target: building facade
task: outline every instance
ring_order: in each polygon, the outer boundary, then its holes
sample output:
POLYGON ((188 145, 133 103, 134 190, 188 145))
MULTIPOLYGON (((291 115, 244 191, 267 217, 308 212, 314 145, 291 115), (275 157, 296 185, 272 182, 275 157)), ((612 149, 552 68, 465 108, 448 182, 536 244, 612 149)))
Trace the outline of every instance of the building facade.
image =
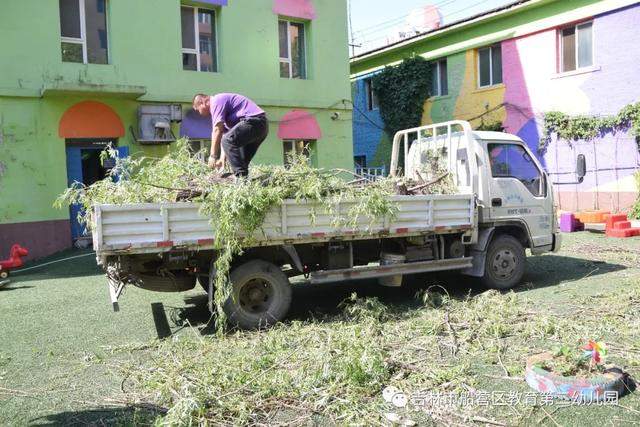
POLYGON ((626 106, 640 101, 640 87, 636 81, 640 73, 640 32, 637 25, 640 20, 640 2, 616 0, 524 0, 377 50, 352 58, 351 67, 354 96, 354 158, 361 162, 364 155, 369 166, 378 166, 389 150, 389 137, 382 130, 380 115, 371 99, 371 77, 386 65, 396 64, 404 58, 419 54, 432 62, 432 96, 424 104, 423 125, 456 119, 469 120, 475 128, 501 128, 522 138, 538 156, 553 182, 568 183, 574 181, 576 157, 583 153, 587 161, 587 175, 581 185, 556 185, 557 203, 562 210, 604 209, 616 211, 624 210, 633 204, 638 194, 633 175, 640 170, 640 155, 636 137, 629 132, 607 132, 592 140, 563 141, 552 138, 548 145, 540 147, 547 112, 556 111, 571 115, 613 116, 626 106))
POLYGON ((32 256, 40 257, 70 246, 82 233, 73 211, 53 209, 52 202, 73 181, 89 184, 102 177, 109 165, 100 163, 99 153, 108 142, 117 146, 122 155, 162 156, 180 136, 206 141, 210 136, 211 122, 196 115, 189 107, 195 93, 237 92, 254 99, 268 114, 271 132, 253 162, 282 164, 288 151, 306 152, 318 167, 352 167, 352 138, 346 8, 345 0, 25 0, 4 0, 0 17, 0 211, 0 258, 14 242, 29 248, 32 256))

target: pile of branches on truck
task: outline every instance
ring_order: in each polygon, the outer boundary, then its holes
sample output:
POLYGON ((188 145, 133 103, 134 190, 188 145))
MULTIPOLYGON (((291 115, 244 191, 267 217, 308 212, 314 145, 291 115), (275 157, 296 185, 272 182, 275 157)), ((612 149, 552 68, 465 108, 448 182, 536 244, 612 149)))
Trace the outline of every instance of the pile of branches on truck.
POLYGON ((215 303, 220 318, 224 319, 221 308, 231 289, 228 278, 231 260, 250 244, 251 236, 260 229, 268 212, 288 199, 318 202, 328 214, 341 200, 355 200, 356 204, 346 214, 339 217, 348 224, 336 222, 335 227, 357 223, 359 218, 366 217, 373 221, 383 218, 392 218, 397 210, 390 198, 392 194, 454 194, 456 190, 453 180, 442 161, 436 157, 426 164, 424 171, 418 173, 418 179, 396 178, 372 178, 344 169, 322 169, 312 167, 306 157, 293 156, 287 166, 265 165, 253 166, 249 178, 238 180, 228 174, 212 171, 202 160, 202 153, 194 153, 186 140, 180 140, 168 154, 161 158, 132 157, 118 158, 117 151, 110 147, 102 153, 102 159, 113 158, 116 162, 106 178, 88 186, 76 183, 64 192, 55 203, 59 207, 75 204, 82 206, 78 220, 90 230, 92 225, 92 206, 99 204, 126 204, 189 201, 199 203, 201 214, 210 219, 215 232, 214 245, 219 252, 216 260, 215 303))

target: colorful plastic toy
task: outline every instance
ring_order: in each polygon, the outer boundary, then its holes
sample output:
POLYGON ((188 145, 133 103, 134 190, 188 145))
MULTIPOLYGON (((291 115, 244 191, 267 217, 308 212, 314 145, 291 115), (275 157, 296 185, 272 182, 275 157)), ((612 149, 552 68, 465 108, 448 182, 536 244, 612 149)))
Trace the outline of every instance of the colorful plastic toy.
POLYGON ((629 237, 640 236, 640 228, 633 228, 631 223, 628 219, 626 214, 614 214, 616 215, 611 215, 607 218, 606 227, 606 235, 609 237, 617 237, 622 238, 629 237))
POLYGON ((567 232, 584 231, 584 224, 578 219, 576 217, 573 213, 562 213, 560 220, 560 230, 563 232, 567 232))
POLYGON ((0 280, 2 281, 8 278, 10 270, 15 269, 21 267, 24 263, 22 258, 28 255, 28 250, 18 244, 15 244, 11 247, 9 259, 0 261, 0 280))

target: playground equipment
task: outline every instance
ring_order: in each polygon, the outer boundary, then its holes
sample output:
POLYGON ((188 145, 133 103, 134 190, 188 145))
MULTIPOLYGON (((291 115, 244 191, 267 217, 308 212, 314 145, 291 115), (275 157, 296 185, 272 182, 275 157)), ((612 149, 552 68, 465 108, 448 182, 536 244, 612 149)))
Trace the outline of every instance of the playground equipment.
POLYGON ((22 258, 28 255, 28 250, 18 244, 14 244, 11 248, 9 258, 5 260, 0 260, 0 286, 3 286, 9 283, 9 279, 8 279, 10 270, 12 270, 21 267, 24 263, 22 258))

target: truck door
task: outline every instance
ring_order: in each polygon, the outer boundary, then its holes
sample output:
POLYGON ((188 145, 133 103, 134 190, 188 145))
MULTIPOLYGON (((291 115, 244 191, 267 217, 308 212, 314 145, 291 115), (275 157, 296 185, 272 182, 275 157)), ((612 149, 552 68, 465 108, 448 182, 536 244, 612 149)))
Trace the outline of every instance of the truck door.
POLYGON ((551 245, 553 241, 552 232, 553 216, 552 196, 548 191, 546 177, 537 161, 522 144, 507 142, 487 142, 487 149, 492 178, 489 186, 491 207, 490 212, 491 220, 495 222, 520 220, 525 222, 531 235, 533 246, 551 245))

